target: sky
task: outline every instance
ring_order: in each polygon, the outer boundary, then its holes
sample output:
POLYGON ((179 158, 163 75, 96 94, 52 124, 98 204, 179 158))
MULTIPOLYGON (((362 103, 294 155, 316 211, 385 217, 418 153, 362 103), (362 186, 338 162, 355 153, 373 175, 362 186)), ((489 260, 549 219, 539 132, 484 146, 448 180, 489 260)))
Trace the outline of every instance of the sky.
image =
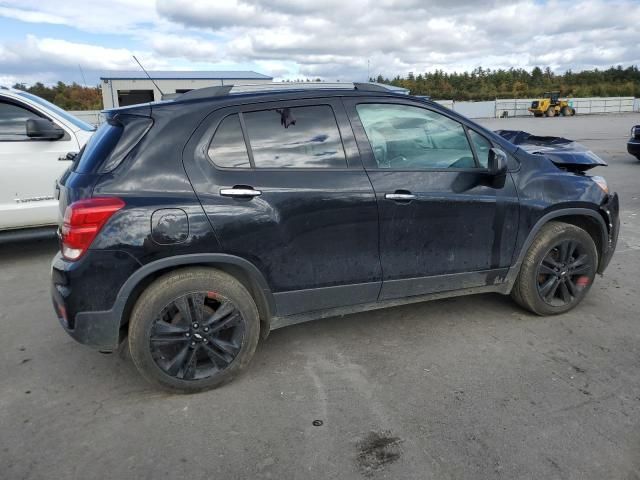
POLYGON ((640 64, 640 0, 556 0, 512 1, 430 0, 101 0, 0 0, 0 84, 74 82, 96 85, 102 71, 139 69, 132 58, 135 54, 148 70, 252 70, 270 75, 277 79, 319 78, 329 81, 365 81, 368 75, 391 77, 440 69, 446 71, 470 71, 478 66, 494 69, 546 67, 558 72, 640 64))

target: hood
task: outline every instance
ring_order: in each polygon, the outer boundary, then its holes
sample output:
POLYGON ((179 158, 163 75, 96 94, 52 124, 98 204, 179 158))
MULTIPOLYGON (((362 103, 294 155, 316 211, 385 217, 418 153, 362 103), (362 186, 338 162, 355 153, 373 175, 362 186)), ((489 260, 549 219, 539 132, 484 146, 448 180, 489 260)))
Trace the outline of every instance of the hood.
POLYGON ((560 137, 546 136, 536 136, 524 131, 506 130, 495 130, 496 133, 518 147, 532 154, 543 155, 551 161, 557 166, 568 170, 582 172, 598 166, 607 166, 606 162, 583 145, 572 140, 560 137))

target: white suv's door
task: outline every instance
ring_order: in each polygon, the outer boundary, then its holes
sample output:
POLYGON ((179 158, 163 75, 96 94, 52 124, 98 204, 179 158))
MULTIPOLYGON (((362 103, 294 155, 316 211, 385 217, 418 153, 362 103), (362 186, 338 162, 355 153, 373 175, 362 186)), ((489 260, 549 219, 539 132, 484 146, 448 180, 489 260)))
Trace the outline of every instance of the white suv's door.
POLYGON ((57 222, 58 203, 54 196, 54 181, 70 166, 70 160, 59 160, 66 157, 67 152, 79 152, 79 145, 75 133, 65 125, 50 118, 54 123, 65 131, 64 136, 57 140, 44 140, 34 139, 27 136, 26 125, 27 120, 33 118, 46 118, 34 109, 14 99, 0 96, 0 230, 16 228, 52 225, 57 222))

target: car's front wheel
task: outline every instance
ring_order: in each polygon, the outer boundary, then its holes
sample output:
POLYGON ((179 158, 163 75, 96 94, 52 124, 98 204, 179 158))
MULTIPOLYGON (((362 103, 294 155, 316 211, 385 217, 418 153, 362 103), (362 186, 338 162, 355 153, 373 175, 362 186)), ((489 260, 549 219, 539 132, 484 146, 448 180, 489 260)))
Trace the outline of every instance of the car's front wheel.
POLYGON ((166 389, 187 393, 214 388, 231 380, 247 366, 255 351, 259 336, 259 318, 257 308, 250 294, 239 281, 224 272, 207 268, 188 268, 164 275, 151 284, 141 295, 132 311, 129 327, 129 345, 133 361, 144 378, 166 389))
POLYGON ((597 268, 598 256, 597 250, 592 238, 585 230, 570 224, 555 222, 550 222, 543 227, 535 238, 525 256, 517 279, 511 293, 513 299, 523 307, 539 315, 551 315, 566 312, 580 303, 589 290, 595 278, 597 268))

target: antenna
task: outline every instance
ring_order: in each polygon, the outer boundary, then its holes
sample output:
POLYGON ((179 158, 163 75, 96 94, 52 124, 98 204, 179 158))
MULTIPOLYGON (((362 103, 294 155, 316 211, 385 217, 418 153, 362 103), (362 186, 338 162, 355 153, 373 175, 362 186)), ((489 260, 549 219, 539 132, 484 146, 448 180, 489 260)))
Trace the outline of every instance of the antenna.
POLYGON ((140 67, 159 92, 160 92, 162 97, 166 96, 149 74, 138 60, 135 55, 132 55, 133 59, 137 62, 140 67))
POLYGON ((84 87, 87 88, 87 85, 85 76, 82 68, 80 64, 78 64, 78 67, 80 71, 83 81, 84 87))

